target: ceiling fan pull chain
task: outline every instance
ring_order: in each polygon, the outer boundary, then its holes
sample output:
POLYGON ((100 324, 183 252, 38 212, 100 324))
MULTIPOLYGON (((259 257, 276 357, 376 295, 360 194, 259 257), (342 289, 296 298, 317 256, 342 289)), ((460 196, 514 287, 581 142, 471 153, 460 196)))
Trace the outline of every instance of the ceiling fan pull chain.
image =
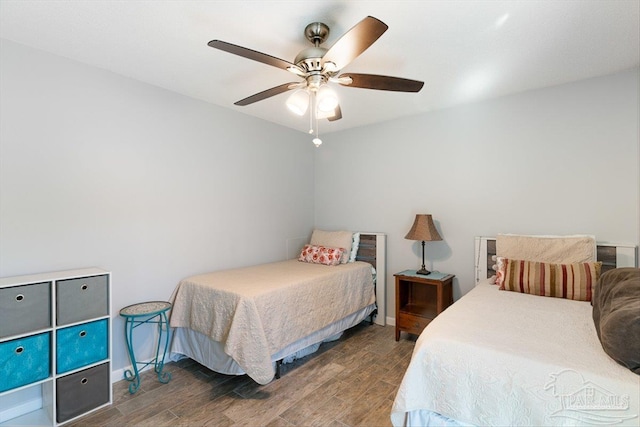
POLYGON ((314 133, 314 124, 317 129, 317 123, 316 100, 316 95, 315 91, 311 90, 310 89, 309 98, 310 123, 309 135, 314 133))
POLYGON ((322 143, 322 142, 319 137, 319 126, 318 122, 317 105, 316 92, 312 91, 313 106, 312 111, 313 117, 315 121, 315 137, 312 141, 317 149, 322 143))
POLYGON ((320 137, 319 136, 319 129, 317 113, 316 112, 315 123, 315 128, 316 138, 320 137))

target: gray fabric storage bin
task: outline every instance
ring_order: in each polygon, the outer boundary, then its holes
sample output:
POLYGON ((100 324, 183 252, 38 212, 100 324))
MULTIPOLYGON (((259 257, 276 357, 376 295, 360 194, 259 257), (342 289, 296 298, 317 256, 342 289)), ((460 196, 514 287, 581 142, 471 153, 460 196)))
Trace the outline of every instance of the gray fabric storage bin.
POLYGON ((102 275, 76 279, 62 280, 58 281, 56 290, 57 294, 56 303, 57 325, 63 325, 108 315, 108 275, 102 275))
POLYGON ((51 326, 51 282, 44 282, 25 285, 0 288, 0 338, 21 334, 47 328, 51 326))
POLYGON ((100 365, 56 379, 56 400, 57 422, 61 423, 87 412, 109 402, 110 393, 109 372, 110 366, 108 362, 100 365))

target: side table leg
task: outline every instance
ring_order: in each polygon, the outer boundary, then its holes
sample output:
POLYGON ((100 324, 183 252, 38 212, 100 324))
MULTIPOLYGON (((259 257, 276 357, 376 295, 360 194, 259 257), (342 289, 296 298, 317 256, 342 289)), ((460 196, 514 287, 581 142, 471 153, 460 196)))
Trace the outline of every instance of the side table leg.
POLYGON ((125 324, 125 336, 127 344, 130 359, 134 372, 128 369, 124 372, 124 376, 126 380, 132 382, 129 386, 129 390, 130 394, 134 394, 138 389, 140 385, 140 378, 135 357, 133 350, 133 320, 127 317, 125 324))
POLYGON ((158 323, 158 343, 156 352, 155 365, 154 369, 158 376, 158 380, 162 383, 168 383, 171 379, 171 372, 163 372, 165 358, 167 349, 169 344, 168 320, 165 312, 160 313, 160 314, 160 319, 158 323), (162 340, 163 332, 165 336, 165 340, 163 348, 162 358, 160 358, 160 348, 162 340))

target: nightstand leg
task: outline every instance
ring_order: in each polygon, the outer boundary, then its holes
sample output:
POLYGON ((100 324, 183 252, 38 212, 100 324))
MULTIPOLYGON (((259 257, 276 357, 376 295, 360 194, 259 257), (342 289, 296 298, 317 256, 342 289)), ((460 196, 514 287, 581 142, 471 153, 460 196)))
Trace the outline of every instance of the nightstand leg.
POLYGON ((399 341, 400 337, 400 330, 397 325, 395 329, 395 340, 396 342, 399 341))

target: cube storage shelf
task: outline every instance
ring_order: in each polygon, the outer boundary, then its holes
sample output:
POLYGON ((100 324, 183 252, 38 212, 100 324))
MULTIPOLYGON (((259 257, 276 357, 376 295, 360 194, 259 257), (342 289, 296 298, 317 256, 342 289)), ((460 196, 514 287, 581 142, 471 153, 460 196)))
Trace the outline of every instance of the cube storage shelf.
POLYGON ((12 425, 31 425, 54 426, 64 424, 112 403, 111 364, 112 323, 111 318, 111 273, 98 268, 89 268, 6 278, 0 278, 0 426, 12 425))

